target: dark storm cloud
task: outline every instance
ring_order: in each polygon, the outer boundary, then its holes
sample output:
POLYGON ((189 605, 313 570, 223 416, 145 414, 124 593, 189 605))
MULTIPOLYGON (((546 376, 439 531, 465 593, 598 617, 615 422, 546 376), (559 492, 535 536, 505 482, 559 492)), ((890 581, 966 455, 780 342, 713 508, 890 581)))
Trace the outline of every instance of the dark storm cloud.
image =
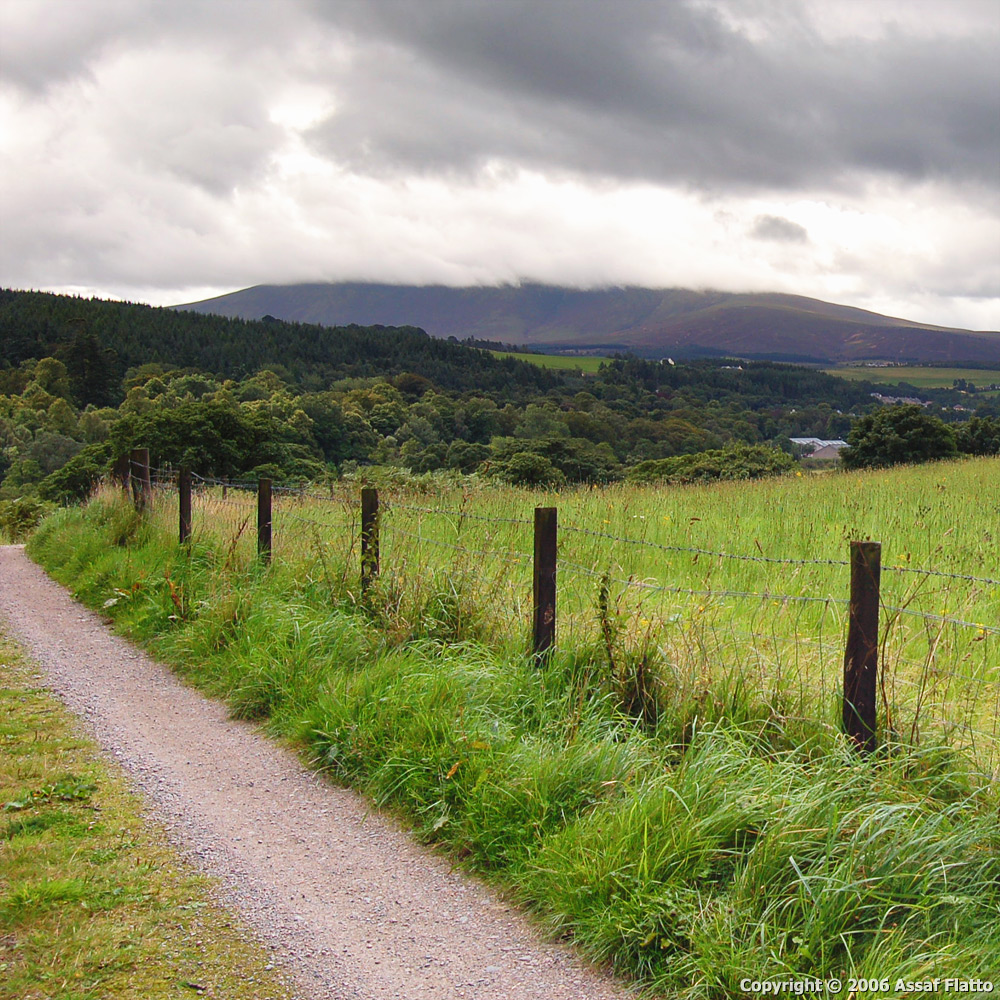
POLYGON ((803 226, 786 218, 772 215, 761 215, 756 218, 750 234, 753 238, 766 241, 800 243, 808 242, 808 232, 803 226))
POLYGON ((1000 156, 1000 63, 995 56, 998 31, 931 39, 897 29, 874 37, 824 37, 804 15, 775 18, 771 33, 751 35, 723 15, 754 4, 530 2, 526 0, 423 0, 419 3, 369 0, 364 3, 315 3, 313 10, 338 30, 350 32, 360 48, 350 74, 337 81, 339 110, 311 137, 317 149, 357 167, 392 171, 474 169, 490 159, 703 188, 794 187, 848 183, 858 172, 888 174, 914 180, 947 178, 996 185, 1000 156))
POLYGON ((132 47, 178 42, 217 52, 221 60, 261 65, 261 84, 274 67, 330 90, 337 110, 309 136, 313 149, 351 168, 378 174, 473 172, 489 161, 611 178, 677 184, 708 192, 857 186, 859 175, 878 174, 911 181, 930 179, 998 186, 1000 155, 1000 6, 992 18, 972 0, 947 6, 957 21, 963 11, 979 10, 977 30, 936 36, 919 33, 919 7, 900 25, 874 33, 823 33, 813 21, 814 8, 788 0, 471 0, 316 0, 156 3, 115 0, 8 0, 0 77, 23 89, 38 91, 68 79, 86 78, 100 62, 132 47), (323 49, 347 48, 351 58, 323 60, 323 49))

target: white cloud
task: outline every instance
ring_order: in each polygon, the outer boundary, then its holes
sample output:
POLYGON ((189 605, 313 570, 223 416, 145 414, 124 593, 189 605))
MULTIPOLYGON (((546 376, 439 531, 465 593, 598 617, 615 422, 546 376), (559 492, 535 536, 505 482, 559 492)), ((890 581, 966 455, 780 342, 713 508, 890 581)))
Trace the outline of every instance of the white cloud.
MULTIPOLYGON (((1000 38, 981 3, 951 4, 948 25, 910 15, 910 4, 844 5, 833 21, 822 6, 750 1, 670 6, 655 26, 704 91, 678 83, 674 70, 636 42, 656 5, 624 5, 614 19, 587 24, 588 3, 547 67, 493 5, 434 3, 440 39, 413 22, 386 28, 383 4, 241 3, 242 19, 227 4, 56 3, 68 16, 14 0, 0 12, 0 64, 7 81, 0 90, 0 283, 81 291, 162 303, 195 299, 255 283, 358 279, 459 284, 529 280, 585 286, 635 284, 785 291, 842 301, 926 322, 992 329, 1000 327, 1000 186, 981 177, 994 136, 978 134, 995 94, 974 100, 984 68, 980 50, 1000 38), (843 104, 835 94, 845 53, 889 54, 878 45, 892 34, 901 39, 900 78, 885 105, 900 114, 892 123, 864 119, 863 88, 844 79, 843 104), (784 81, 818 89, 784 108, 781 88, 768 91, 769 107, 733 89, 766 75, 798 38, 823 65, 813 74, 783 66, 784 81), (914 38, 976 39, 973 49, 945 48, 947 81, 913 83, 926 56, 914 38), (600 68, 632 50, 637 60, 606 78, 607 94, 592 88, 600 68), (728 82, 713 83, 720 58, 749 61, 728 82), (656 105, 666 78, 676 104, 667 116, 656 105), (828 143, 841 144, 831 170, 821 162, 828 143), (804 113, 817 134, 794 139, 804 113), (573 46, 605 37, 605 49, 583 52, 573 46), (924 141, 938 143, 923 164, 917 155, 924 141), (499 37, 515 40, 480 58, 499 37), (969 78, 962 77, 961 53, 969 54, 969 78)), ((561 22, 553 15, 535 40, 555 45, 561 22)))

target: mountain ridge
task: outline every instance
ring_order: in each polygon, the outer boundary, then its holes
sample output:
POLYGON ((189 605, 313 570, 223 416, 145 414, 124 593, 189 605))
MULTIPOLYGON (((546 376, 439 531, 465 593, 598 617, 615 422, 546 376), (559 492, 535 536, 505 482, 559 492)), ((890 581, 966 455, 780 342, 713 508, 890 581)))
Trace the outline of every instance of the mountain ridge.
POLYGON ((257 286, 173 308, 250 319, 273 318, 328 326, 359 325, 418 326, 434 337, 499 341, 560 351, 625 350, 646 356, 708 354, 838 363, 873 360, 926 363, 1000 363, 1000 332, 964 330, 921 323, 798 295, 782 293, 743 293, 621 286, 586 290, 530 283, 494 286, 395 285, 370 282, 342 282, 257 286))

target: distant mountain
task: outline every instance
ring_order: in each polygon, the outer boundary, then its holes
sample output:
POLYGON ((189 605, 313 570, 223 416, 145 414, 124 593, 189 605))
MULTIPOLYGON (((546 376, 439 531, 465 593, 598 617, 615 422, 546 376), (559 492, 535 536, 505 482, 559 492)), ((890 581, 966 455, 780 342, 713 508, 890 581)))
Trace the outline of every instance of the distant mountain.
POLYGON ((776 360, 834 362, 873 360, 946 363, 1000 363, 1000 332, 978 332, 926 325, 800 296, 765 293, 735 293, 630 287, 584 290, 534 284, 481 287, 414 286, 348 282, 327 284, 263 285, 175 308, 247 319, 271 318, 332 326, 358 325, 419 326, 434 337, 474 338, 562 350, 630 350, 645 356, 735 355, 776 360))

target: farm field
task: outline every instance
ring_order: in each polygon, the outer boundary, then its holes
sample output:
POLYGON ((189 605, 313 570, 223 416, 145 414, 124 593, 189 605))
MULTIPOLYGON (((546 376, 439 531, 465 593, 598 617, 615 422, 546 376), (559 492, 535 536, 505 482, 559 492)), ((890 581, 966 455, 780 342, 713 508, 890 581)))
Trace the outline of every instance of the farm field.
MULTIPOLYGON (((827 374, 853 381, 865 381, 893 386, 903 383, 920 388, 951 388, 956 379, 965 379, 979 387, 991 384, 1000 384, 1000 370, 973 369, 925 366, 899 366, 884 368, 872 368, 860 366, 843 366, 823 369, 827 374)), ((597 372, 601 364, 609 361, 607 357, 530 354, 512 352, 490 351, 497 358, 513 357, 542 367, 588 373, 597 372)))
POLYGON ((962 379, 969 381, 979 387, 991 384, 1000 384, 1000 370, 991 370, 922 366, 905 366, 881 368, 872 368, 861 366, 842 366, 825 370, 828 374, 854 381, 868 381, 893 385, 902 382, 921 388, 951 388, 955 380, 962 379))
POLYGON ((608 361, 607 357, 591 356, 552 355, 495 351, 490 351, 494 356, 500 359, 510 357, 548 368, 589 373, 597 372, 602 364, 608 361))
POLYGON ((243 717, 265 719, 273 732, 298 743, 313 764, 405 815, 418 834, 512 891, 558 934, 569 934, 585 952, 669 997, 730 997, 744 977, 1000 975, 998 786, 1000 697, 999 462, 991 458, 902 469, 685 488, 617 487, 546 495, 463 480, 379 473, 381 573, 366 594, 359 592, 358 481, 275 495, 273 564, 265 569, 256 558, 256 499, 251 491, 205 483, 195 495, 193 545, 176 546, 176 495, 164 488, 145 522, 113 493, 45 521, 28 550, 79 595, 243 717), (883 542, 879 759, 860 760, 839 733, 849 544, 855 538, 883 542), (533 506, 557 505, 560 528, 556 651, 540 664, 528 656, 533 506))

